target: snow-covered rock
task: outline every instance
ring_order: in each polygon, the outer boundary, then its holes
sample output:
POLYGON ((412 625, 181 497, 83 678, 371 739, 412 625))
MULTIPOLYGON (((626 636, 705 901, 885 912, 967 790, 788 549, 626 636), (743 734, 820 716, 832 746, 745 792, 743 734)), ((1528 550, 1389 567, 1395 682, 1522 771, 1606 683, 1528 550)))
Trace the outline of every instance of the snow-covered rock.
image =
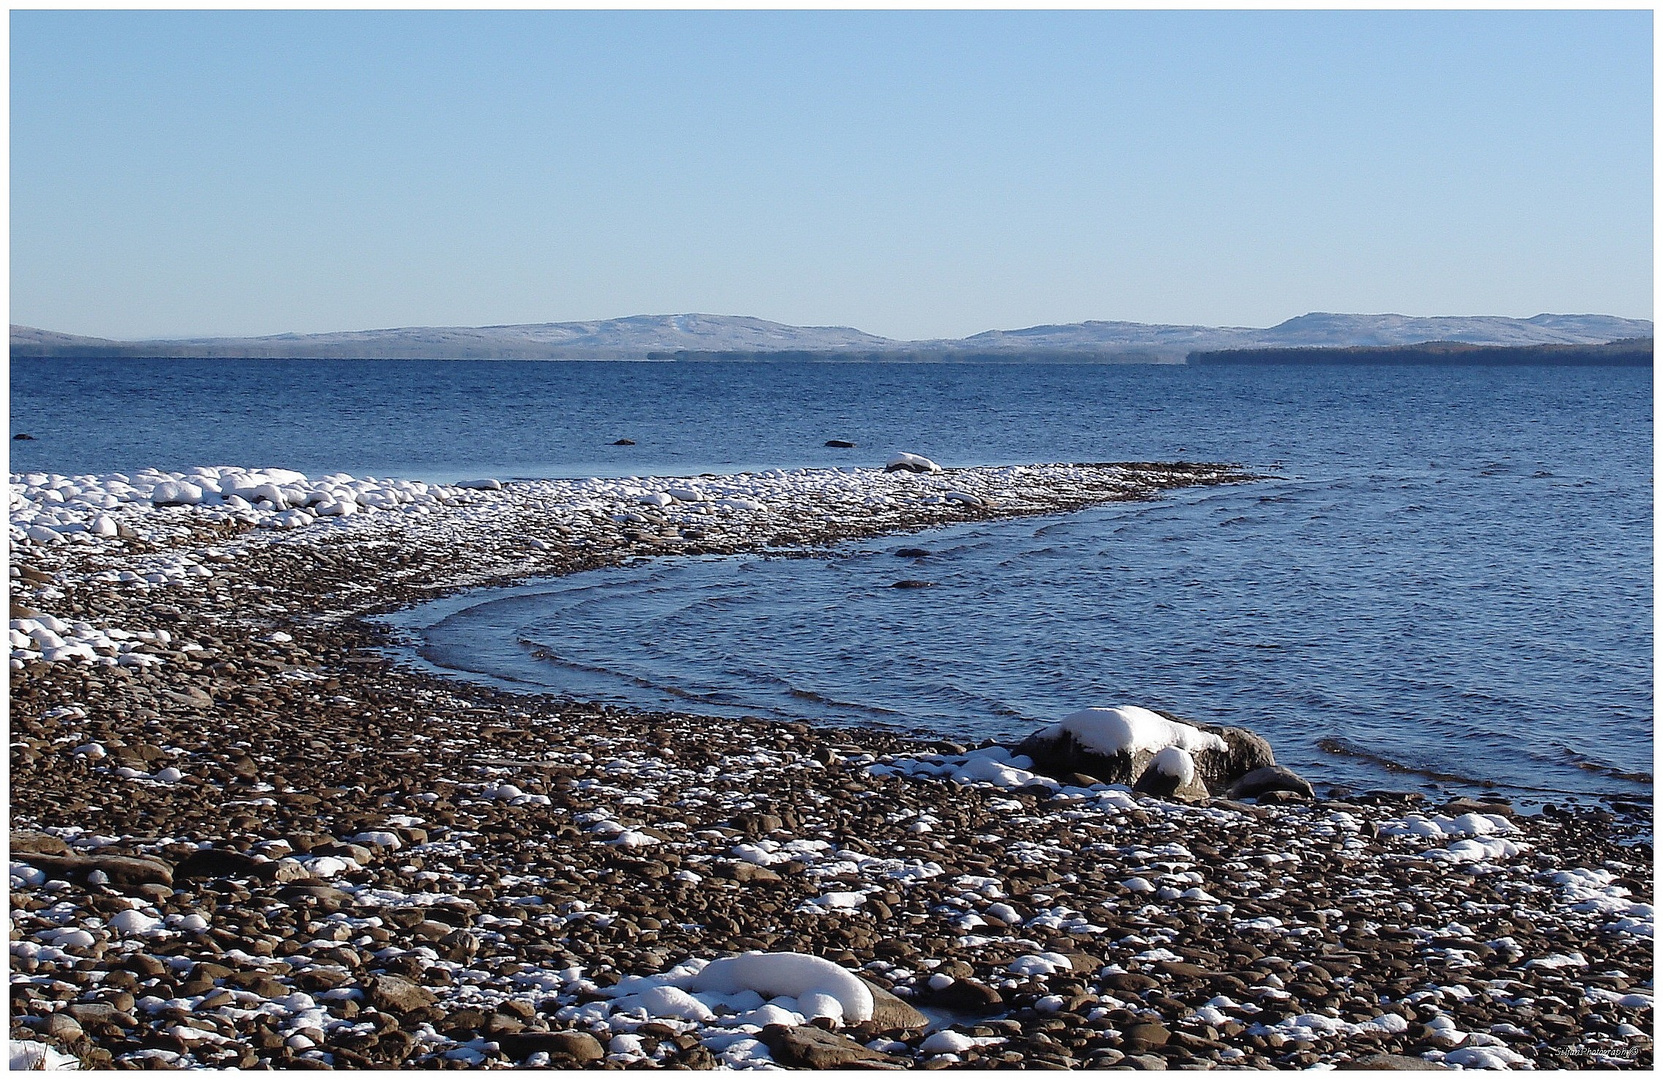
POLYGON ((1200 780, 1195 760, 1190 751, 1179 745, 1169 745, 1155 752, 1146 767, 1133 786, 1134 792, 1183 801, 1204 801, 1209 795, 1207 787, 1200 780))
MULTIPOLYGON (((841 1022, 856 1023, 871 1019, 873 1012, 873 995, 868 985, 852 973, 825 959, 805 954, 787 952, 769 953, 754 952, 712 961, 684 982, 684 988, 733 995, 749 990, 767 997, 789 996, 800 1000, 808 996, 815 1007, 831 1010, 833 1002, 840 1014, 831 1018, 841 1022)), ((830 1010, 808 1014, 832 1016, 830 1010)))
POLYGON ((884 468, 886 472, 938 473, 942 471, 941 466, 929 459, 921 456, 903 452, 897 454, 890 459, 884 468))
POLYGON ((1199 798, 1224 789, 1236 778, 1274 764, 1274 755, 1266 740, 1242 728, 1191 724, 1169 715, 1136 706, 1085 708, 1033 733, 1014 749, 1016 753, 1031 759, 1035 770, 1058 778, 1073 773, 1088 775, 1102 782, 1139 785, 1159 755, 1162 765, 1140 789, 1165 797, 1184 789, 1186 797, 1199 798))

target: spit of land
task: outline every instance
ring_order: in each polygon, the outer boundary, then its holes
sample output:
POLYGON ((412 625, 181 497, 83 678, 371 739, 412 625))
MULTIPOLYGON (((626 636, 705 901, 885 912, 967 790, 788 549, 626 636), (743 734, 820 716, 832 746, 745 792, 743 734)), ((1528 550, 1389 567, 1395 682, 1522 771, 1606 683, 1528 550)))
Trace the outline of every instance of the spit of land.
POLYGON ((862 1066, 893 1067, 1651 1067, 1652 846, 1649 811, 1555 810, 1527 817, 1498 802, 1431 803, 1405 792, 1178 804, 1040 776, 1007 751, 863 730, 632 712, 470 684, 394 663, 375 615, 458 590, 678 553, 812 553, 833 542, 996 516, 1056 513, 1190 485, 1251 481, 1227 465, 1124 463, 915 471, 814 470, 723 476, 439 485, 234 468, 76 477, 13 475, 11 493, 11 1012, 14 1063, 184 1067, 862 1066))

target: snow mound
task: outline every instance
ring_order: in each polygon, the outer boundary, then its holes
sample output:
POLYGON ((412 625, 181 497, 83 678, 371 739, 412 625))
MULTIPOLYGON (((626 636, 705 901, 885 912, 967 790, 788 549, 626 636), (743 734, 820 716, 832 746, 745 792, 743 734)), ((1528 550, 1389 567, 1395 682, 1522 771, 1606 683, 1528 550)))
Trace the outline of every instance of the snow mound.
POLYGON ((1173 778, 1180 786, 1190 784, 1195 778, 1195 766, 1194 759, 1187 750, 1177 746, 1169 746, 1156 753, 1149 767, 1165 776, 1173 778))
POLYGON ((79 1061, 72 1056, 61 1052, 46 1044, 28 1040, 10 1039, 10 1071, 57 1070, 70 1070, 80 1068, 79 1061))
POLYGON ((786 952, 772 953, 753 952, 712 961, 695 974, 676 980, 684 989, 697 993, 738 994, 748 990, 768 998, 785 996, 796 998, 807 1016, 827 1016, 842 1022, 857 1023, 872 1019, 874 1004, 870 988, 856 976, 828 960, 806 954, 786 952), (833 1015, 833 1007, 842 1015, 833 1015))
POLYGON ((1169 748, 1176 748, 1188 754, 1211 750, 1224 751, 1227 746, 1221 737, 1189 725, 1170 720, 1150 710, 1135 706, 1085 708, 1069 715, 1039 733, 1041 738, 1056 739, 1066 734, 1087 749, 1106 755, 1144 751, 1154 754, 1169 748))

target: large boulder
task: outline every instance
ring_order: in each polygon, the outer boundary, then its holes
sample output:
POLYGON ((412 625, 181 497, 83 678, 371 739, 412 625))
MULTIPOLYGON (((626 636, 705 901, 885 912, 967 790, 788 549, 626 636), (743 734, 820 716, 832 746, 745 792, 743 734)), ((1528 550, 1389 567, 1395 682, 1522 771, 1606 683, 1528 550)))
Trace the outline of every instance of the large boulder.
POLYGON ((1194 799, 1225 791, 1234 780, 1275 764, 1274 753, 1265 739, 1243 728, 1193 723, 1169 713, 1132 706, 1082 709, 1028 736, 1013 751, 1032 759, 1035 771, 1057 778, 1083 773, 1105 783, 1130 785, 1137 791, 1159 796, 1194 799), (1150 776, 1156 757, 1169 749, 1162 768, 1150 776))
MULTIPOLYGON (((1215 735, 1223 741, 1224 747, 1221 751, 1197 756, 1196 764, 1203 779, 1214 791, 1224 787, 1233 779, 1262 768, 1275 765, 1274 753, 1268 741, 1248 729, 1231 726, 1196 724, 1204 732, 1215 735)), ((1178 722, 1188 723, 1164 711, 1161 715, 1178 722)))

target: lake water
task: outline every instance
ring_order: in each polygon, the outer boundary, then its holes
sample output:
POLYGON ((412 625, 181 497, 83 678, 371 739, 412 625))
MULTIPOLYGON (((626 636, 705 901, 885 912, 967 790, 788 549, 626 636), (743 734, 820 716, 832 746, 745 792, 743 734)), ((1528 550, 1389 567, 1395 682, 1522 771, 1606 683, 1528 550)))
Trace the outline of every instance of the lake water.
POLYGON ((1284 760, 1319 782, 1505 792, 1528 800, 1603 793, 1650 799, 1652 762, 1652 383, 1648 369, 1444 368, 217 361, 15 361, 12 367, 12 427, 37 439, 12 443, 12 471, 78 472, 228 463, 442 480, 469 476, 678 475, 780 467, 873 465, 904 449, 950 465, 1172 459, 1239 462, 1274 479, 1051 518, 979 524, 841 547, 824 559, 678 560, 588 574, 434 609, 427 653, 449 664, 593 699, 694 712, 788 716, 834 723, 879 723, 962 739, 1017 732, 1086 704, 1141 703, 1261 731, 1284 760), (887 589, 898 578, 931 580, 930 590, 887 589), (933 553, 918 562, 892 552, 917 543, 933 553), (853 451, 824 447, 827 438, 856 441, 853 451))

